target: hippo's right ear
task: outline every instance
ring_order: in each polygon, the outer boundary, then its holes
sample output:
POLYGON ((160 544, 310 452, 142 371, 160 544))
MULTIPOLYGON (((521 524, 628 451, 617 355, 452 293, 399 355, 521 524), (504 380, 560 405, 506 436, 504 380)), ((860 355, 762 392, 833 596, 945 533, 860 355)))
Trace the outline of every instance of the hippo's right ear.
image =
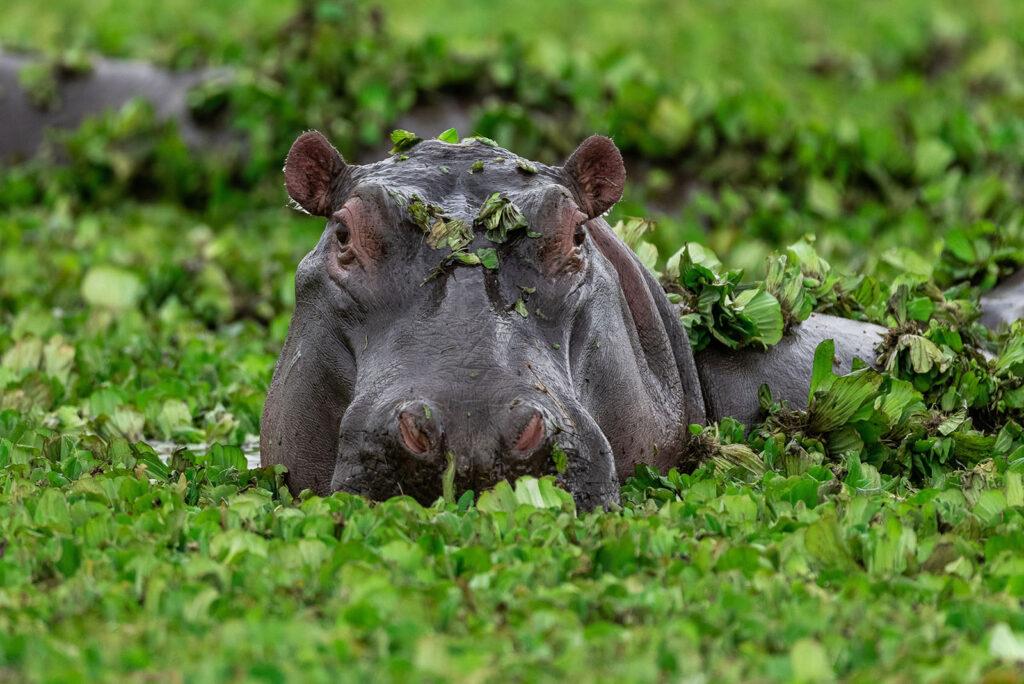
POLYGON ((286 159, 284 170, 286 187, 289 195, 303 210, 313 215, 327 217, 334 211, 332 191, 338 187, 337 183, 348 171, 348 166, 341 155, 319 131, 307 131, 298 137, 291 147, 286 159))
POLYGON ((626 177, 626 173, 621 153, 611 139, 600 135, 595 135, 586 139, 573 153, 561 170, 575 190, 581 203, 580 208, 592 219, 605 213, 621 198, 626 177))

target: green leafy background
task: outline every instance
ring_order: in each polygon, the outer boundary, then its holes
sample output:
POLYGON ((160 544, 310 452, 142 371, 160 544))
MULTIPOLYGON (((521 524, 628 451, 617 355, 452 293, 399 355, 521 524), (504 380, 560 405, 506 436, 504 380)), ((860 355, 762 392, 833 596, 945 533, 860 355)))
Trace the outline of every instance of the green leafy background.
MULTIPOLYGON (((90 70, 92 55, 148 59, 173 69, 228 67, 233 75, 189 93, 189 108, 200 120, 239 136, 206 153, 187 150, 174 129, 137 101, 51 139, 46 155, 0 169, 0 679, 51 681, 539 681, 1020 681, 1024 652, 1024 326, 992 333, 977 325, 979 295, 1024 262, 1020 205, 1024 151, 1024 5, 1008 0, 854 3, 497 2, 387 3, 386 9, 335 1, 134 3, 0 0, 0 46, 41 51, 46 59, 20 75, 36 102, 52 104, 60 72, 90 70), (318 127, 352 160, 408 153, 418 136, 454 138, 453 122, 390 136, 425 111, 455 104, 461 135, 484 135, 528 158, 558 164, 593 131, 612 134, 625 155, 631 182, 610 220, 677 301, 694 347, 768 345, 816 310, 889 327, 872 368, 834 376, 828 343, 817 350, 807 411, 782 405, 763 387, 764 423, 748 430, 731 420, 691 431, 703 465, 693 473, 637 471, 614 511, 581 514, 550 478, 526 479, 473 495, 448 492, 436 504, 288 494, 280 468, 248 469, 267 385, 294 304, 293 271, 323 225, 286 208, 279 167, 297 132, 318 127)), ((492 255, 460 251, 460 236, 442 220, 437 244, 488 269, 492 255)), ((522 227, 497 197, 494 213, 507 231, 522 227)))

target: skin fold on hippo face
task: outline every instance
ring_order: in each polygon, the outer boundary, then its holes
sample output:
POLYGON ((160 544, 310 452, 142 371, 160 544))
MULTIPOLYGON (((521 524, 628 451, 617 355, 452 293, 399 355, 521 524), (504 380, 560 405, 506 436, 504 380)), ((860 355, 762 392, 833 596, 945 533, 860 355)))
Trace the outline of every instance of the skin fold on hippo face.
POLYGON ((619 199, 625 178, 621 156, 610 139, 594 136, 583 143, 562 168, 539 165, 477 139, 455 144, 427 140, 391 159, 365 166, 349 166, 321 134, 309 131, 296 139, 285 165, 286 186, 293 201, 308 213, 328 219, 322 238, 296 269, 296 310, 267 398, 261 434, 262 462, 286 464, 293 491, 309 488, 320 494, 341 490, 381 499, 405 493, 427 504, 441 494, 446 467, 453 461, 455 491, 486 489, 502 479, 554 473, 584 509, 616 501, 621 480, 641 461, 661 467, 677 464, 687 442, 687 424, 703 420, 702 403, 686 336, 656 283, 600 217, 619 199))

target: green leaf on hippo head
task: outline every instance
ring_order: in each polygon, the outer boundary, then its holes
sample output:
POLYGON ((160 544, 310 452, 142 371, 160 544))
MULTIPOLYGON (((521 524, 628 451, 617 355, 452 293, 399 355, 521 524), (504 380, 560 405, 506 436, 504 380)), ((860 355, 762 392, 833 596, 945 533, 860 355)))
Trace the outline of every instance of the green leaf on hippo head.
POLYGON ((492 270, 498 268, 498 256, 496 250, 493 248, 481 248, 476 250, 476 256, 478 257, 479 261, 485 268, 492 270))
POLYGON ((400 129, 396 129, 390 134, 390 138, 393 143, 393 148, 389 151, 389 155, 394 155, 406 151, 410 149, 422 141, 422 138, 418 137, 412 132, 400 129))
POLYGON ((538 173, 537 167, 522 159, 517 159, 516 164, 518 170, 528 175, 532 175, 538 173))
POLYGON ((496 192, 489 197, 481 207, 473 223, 475 229, 484 230, 486 238, 498 244, 507 242, 510 233, 516 230, 528 228, 525 218, 520 210, 508 197, 496 192))
POLYGON ((477 265, 481 263, 480 258, 475 254, 464 252, 454 252, 452 255, 457 261, 465 265, 477 265))
POLYGON ((522 295, 520 295, 514 305, 513 308, 514 311, 524 318, 527 318, 528 312, 522 295))
POLYGON ((408 203, 407 210, 411 216, 414 223, 425 233, 430 233, 434 218, 439 218, 443 216, 443 211, 440 206, 432 204, 425 203, 418 195, 414 194, 408 203))
POLYGON ((439 134, 437 139, 443 142, 453 144, 458 143, 459 137, 456 128, 450 128, 439 134))
POLYGON ((457 219, 451 220, 446 220, 447 217, 440 216, 435 219, 426 237, 427 245, 434 249, 440 249, 447 247, 454 252, 461 250, 473 240, 473 234, 465 222, 457 219))
POLYGON ((484 167, 483 161, 477 160, 471 166, 469 173, 471 174, 482 171, 484 167))

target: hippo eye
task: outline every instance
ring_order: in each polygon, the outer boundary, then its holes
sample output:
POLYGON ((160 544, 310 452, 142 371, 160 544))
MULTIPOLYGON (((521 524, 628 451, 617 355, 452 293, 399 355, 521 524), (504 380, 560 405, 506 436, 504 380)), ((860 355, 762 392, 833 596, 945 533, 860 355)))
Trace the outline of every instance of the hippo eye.
POLYGON ((339 247, 343 248, 347 247, 350 241, 350 233, 347 227, 340 222, 335 229, 335 236, 338 243, 339 247))
POLYGON ((355 257, 354 250, 350 249, 351 237, 349 229, 343 223, 339 222, 336 226, 334 233, 337 245, 337 258, 339 265, 343 266, 351 263, 355 257))
POLYGON ((586 240, 587 234, 584 224, 580 223, 576 228, 573 235, 573 242, 576 247, 580 247, 584 242, 586 240))

